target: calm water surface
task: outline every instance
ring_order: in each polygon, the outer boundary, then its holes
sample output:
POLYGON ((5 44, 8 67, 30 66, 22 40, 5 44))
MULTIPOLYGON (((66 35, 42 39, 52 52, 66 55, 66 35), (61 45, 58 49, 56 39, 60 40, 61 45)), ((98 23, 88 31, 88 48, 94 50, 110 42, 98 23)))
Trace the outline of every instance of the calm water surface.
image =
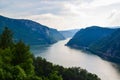
POLYGON ((65 67, 74 67, 74 66, 83 68, 84 69, 85 69, 90 72, 93 73, 97 74, 102 80, 120 80, 120 72, 118 72, 117 65, 104 60, 97 56, 89 53, 88 52, 84 52, 80 50, 72 49, 66 46, 64 46, 68 41, 69 39, 61 41, 60 41, 50 46, 41 46, 37 45, 31 46, 31 50, 34 54, 36 56, 40 56, 55 64, 57 64, 61 65, 65 67))

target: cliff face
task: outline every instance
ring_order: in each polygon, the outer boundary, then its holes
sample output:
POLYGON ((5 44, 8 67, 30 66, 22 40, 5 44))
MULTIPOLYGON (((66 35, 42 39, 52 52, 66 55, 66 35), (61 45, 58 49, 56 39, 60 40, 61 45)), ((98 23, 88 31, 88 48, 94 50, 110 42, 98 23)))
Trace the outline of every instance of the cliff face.
POLYGON ((0 32, 2 32, 3 28, 4 27, 6 26, 12 30, 14 34, 14 40, 17 41, 21 39, 22 40, 26 43, 29 44, 51 44, 57 42, 57 41, 65 39, 56 29, 53 29, 46 26, 40 24, 31 20, 19 19, 13 19, 1 16, 0 17, 0 32))

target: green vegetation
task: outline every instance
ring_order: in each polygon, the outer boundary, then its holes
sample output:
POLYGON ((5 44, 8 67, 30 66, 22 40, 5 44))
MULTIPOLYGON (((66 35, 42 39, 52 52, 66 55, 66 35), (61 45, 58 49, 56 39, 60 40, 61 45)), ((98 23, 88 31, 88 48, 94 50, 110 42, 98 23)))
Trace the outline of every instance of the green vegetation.
POLYGON ((14 43, 13 39, 12 38, 12 32, 6 27, 3 32, 0 36, 0 80, 101 80, 94 74, 88 73, 87 71, 80 68, 64 68, 61 66, 51 64, 53 63, 48 62, 40 57, 35 58, 31 53, 29 49, 29 46, 27 46, 21 41, 14 43))
POLYGON ((35 72, 37 76, 43 76, 44 74, 44 77, 47 77, 51 80, 101 80, 94 74, 89 73, 85 70, 80 68, 81 67, 66 68, 63 67, 58 65, 54 65, 51 63, 46 61, 46 60, 39 57, 35 58, 35 63, 34 61, 35 68, 35 72), (50 77, 53 76, 54 78, 51 79, 50 77), (52 72, 52 75, 51 74, 52 72), (56 75, 58 76, 55 76, 56 75))
POLYGON ((4 31, 1 35, 0 38, 1 36, 0 41, 0 48, 4 49, 9 47, 13 45, 12 35, 13 37, 13 35, 11 31, 6 27, 5 27, 4 31))

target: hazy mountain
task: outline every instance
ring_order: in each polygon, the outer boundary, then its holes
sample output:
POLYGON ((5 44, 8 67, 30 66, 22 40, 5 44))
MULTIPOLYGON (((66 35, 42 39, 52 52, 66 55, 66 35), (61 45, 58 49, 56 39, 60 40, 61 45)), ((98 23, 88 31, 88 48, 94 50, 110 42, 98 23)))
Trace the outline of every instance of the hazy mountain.
POLYGON ((57 41, 65 39, 56 29, 53 29, 43 25, 31 20, 19 19, 13 19, 2 16, 0 16, 0 32, 2 32, 3 28, 6 26, 12 30, 14 34, 14 38, 16 42, 17 41, 20 39, 24 41, 25 43, 30 44, 49 44, 57 42, 57 41))
POLYGON ((94 53, 103 57, 106 59, 117 62, 120 62, 120 29, 117 29, 116 31, 111 34, 112 35, 106 36, 106 37, 91 45, 90 46, 89 48, 91 52, 92 51, 94 53))
POLYGON ((76 33, 74 37, 66 44, 69 46, 79 48, 87 47, 91 44, 106 36, 110 34, 114 31, 115 31, 115 29, 105 28, 100 27, 96 26, 92 26, 84 29, 82 29, 76 33))
POLYGON ((74 36, 77 31, 79 31, 79 29, 71 29, 73 30, 68 30, 58 31, 66 38, 72 38, 74 36))

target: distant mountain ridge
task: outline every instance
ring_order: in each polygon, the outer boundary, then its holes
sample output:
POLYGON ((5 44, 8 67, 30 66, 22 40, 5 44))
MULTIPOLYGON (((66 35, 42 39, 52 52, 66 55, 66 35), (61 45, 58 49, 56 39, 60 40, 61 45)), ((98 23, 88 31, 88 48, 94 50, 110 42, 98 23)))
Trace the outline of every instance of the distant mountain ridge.
POLYGON ((66 30, 58 31, 66 38, 72 38, 75 34, 76 32, 80 30, 81 29, 72 29, 70 30, 66 30))
POLYGON ((92 27, 88 27, 84 29, 82 29, 76 33, 72 39, 67 43, 68 46, 77 47, 81 48, 79 47, 83 48, 81 47, 87 47, 92 43, 93 43, 102 38, 110 34, 114 31, 115 31, 115 29, 105 28, 104 28, 97 26, 90 26, 92 27))
POLYGON ((16 42, 17 41, 21 39, 22 40, 26 43, 31 45, 32 43, 32 45, 35 44, 51 44, 57 42, 57 41, 65 39, 63 35, 62 35, 55 29, 50 28, 41 24, 31 20, 21 19, 15 19, 9 18, 2 16, 0 16, 0 32, 2 32, 3 28, 6 26, 12 30, 14 34, 14 38, 16 42))

